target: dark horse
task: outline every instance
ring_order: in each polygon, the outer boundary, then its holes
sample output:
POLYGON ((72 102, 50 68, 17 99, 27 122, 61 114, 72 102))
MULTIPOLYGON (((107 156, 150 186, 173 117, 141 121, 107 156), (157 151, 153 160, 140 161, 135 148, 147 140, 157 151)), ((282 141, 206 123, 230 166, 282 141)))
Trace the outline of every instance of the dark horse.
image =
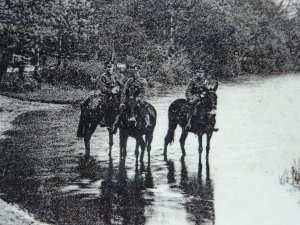
POLYGON ((153 139, 153 134, 156 123, 156 119, 157 115, 155 108, 151 104, 147 102, 139 103, 134 99, 129 99, 125 105, 125 108, 121 115, 120 120, 119 130, 120 138, 120 154, 126 156, 126 151, 128 136, 132 137, 136 139, 136 145, 135 152, 136 160, 138 160, 139 154, 139 147, 141 147, 141 152, 140 161, 143 161, 144 152, 147 147, 148 155, 148 162, 150 159, 151 143, 153 139), (145 119, 148 114, 150 117, 150 125, 148 128, 146 125, 145 119), (139 127, 138 122, 139 118, 141 122, 139 127), (145 136, 145 139, 142 137, 145 136))
POLYGON ((201 101, 198 102, 195 107, 195 111, 193 114, 191 124, 191 128, 189 131, 185 130, 187 122, 187 113, 189 109, 188 103, 186 99, 178 99, 173 102, 170 106, 168 111, 169 125, 167 134, 165 138, 164 153, 165 159, 167 156, 167 145, 174 141, 174 133, 176 128, 178 124, 182 127, 182 133, 180 139, 180 144, 182 152, 182 156, 186 156, 185 145, 185 141, 188 135, 188 131, 198 135, 199 145, 198 149, 199 153, 199 158, 201 158, 201 154, 203 150, 202 143, 202 137, 205 133, 207 135, 206 156, 208 160, 210 147, 210 142, 213 132, 217 130, 215 128, 216 118, 215 120, 216 115, 215 113, 217 102, 217 96, 214 90, 211 89, 206 91, 204 96, 201 101))
POLYGON ((113 124, 117 115, 119 112, 119 105, 120 99, 119 95, 113 96, 108 97, 107 95, 103 94, 99 94, 91 97, 83 103, 81 105, 81 112, 80 119, 77 132, 77 137, 83 137, 84 139, 86 153, 85 151, 85 158, 89 160, 90 154, 90 140, 97 127, 105 116, 105 124, 101 126, 108 127, 109 137, 109 154, 110 156, 113 143, 113 133, 110 128, 113 124))

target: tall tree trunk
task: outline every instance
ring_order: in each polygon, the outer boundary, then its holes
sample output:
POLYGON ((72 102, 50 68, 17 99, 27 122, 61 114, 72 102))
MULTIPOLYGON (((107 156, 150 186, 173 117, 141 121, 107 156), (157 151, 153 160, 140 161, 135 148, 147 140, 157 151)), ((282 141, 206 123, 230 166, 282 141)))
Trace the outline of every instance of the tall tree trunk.
POLYGON ((56 69, 58 69, 61 64, 62 58, 62 35, 60 35, 59 38, 58 54, 57 59, 57 64, 56 69))

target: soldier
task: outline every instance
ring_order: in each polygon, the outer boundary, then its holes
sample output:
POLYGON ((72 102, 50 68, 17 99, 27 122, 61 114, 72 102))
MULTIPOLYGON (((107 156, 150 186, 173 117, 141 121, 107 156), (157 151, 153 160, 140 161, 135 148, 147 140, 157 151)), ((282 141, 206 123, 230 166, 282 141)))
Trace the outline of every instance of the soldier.
MULTIPOLYGON (((114 63, 113 61, 109 61, 104 63, 105 68, 106 70, 104 73, 99 75, 94 78, 92 76, 91 80, 95 85, 96 89, 93 95, 89 96, 83 103, 83 107, 86 107, 90 99, 96 96, 101 94, 105 94, 107 98, 108 103, 110 99, 111 101, 113 97, 119 93, 123 85, 123 82, 121 78, 117 77, 115 73, 113 72, 114 70, 114 63)), ((107 123, 106 116, 104 116, 104 117, 100 123, 101 126, 105 126, 107 123)))
POLYGON ((122 81, 116 77, 116 76, 114 73, 114 63, 113 61, 109 61, 104 64, 105 68, 106 68, 106 72, 97 76, 97 77, 91 79, 92 82, 95 83, 96 88, 96 92, 101 92, 99 93, 105 94, 109 97, 110 97, 115 94, 116 94, 120 91, 120 87, 124 86, 123 85, 122 81))
POLYGON ((187 124, 185 128, 186 130, 190 130, 191 128, 191 122, 192 116, 195 110, 195 104, 204 97, 204 92, 208 90, 207 83, 207 76, 203 69, 199 69, 195 71, 197 72, 196 73, 195 77, 191 78, 189 82, 188 86, 186 90, 185 95, 187 99, 189 105, 189 109, 187 115, 187 124))
POLYGON ((146 79, 142 78, 140 75, 139 70, 140 72, 140 67, 136 65, 135 65, 131 67, 132 74, 131 72, 129 79, 125 83, 121 98, 121 103, 120 108, 124 107, 127 97, 133 97, 140 105, 145 99, 145 97, 147 90, 148 83, 147 83, 146 79))
MULTIPOLYGON (((138 109, 141 110, 141 107, 145 100, 145 97, 147 90, 148 83, 147 83, 146 79, 142 78, 139 73, 140 69, 141 68, 137 65, 130 65, 132 66, 128 66, 129 78, 126 82, 123 89, 121 96, 121 100, 120 109, 121 111, 119 115, 118 115, 113 128, 113 130, 115 133, 119 122, 120 116, 123 111, 125 107, 125 104, 128 99, 129 98, 133 98, 137 101, 138 105, 138 109)), ((145 119, 144 117, 146 124, 146 128, 150 127, 150 115, 146 113, 145 119)), ((141 111, 138 112, 137 124, 138 128, 141 128, 141 121, 142 123, 141 115, 141 111)))

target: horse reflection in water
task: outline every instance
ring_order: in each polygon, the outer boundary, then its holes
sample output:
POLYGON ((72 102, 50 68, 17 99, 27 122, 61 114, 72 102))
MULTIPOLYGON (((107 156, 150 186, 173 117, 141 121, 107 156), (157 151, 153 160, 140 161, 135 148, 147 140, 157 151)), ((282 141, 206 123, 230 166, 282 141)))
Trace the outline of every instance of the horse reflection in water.
MULTIPOLYGON (((210 177, 210 169, 208 160, 206 163, 206 176, 204 180, 202 174, 203 167, 200 160, 199 163, 198 172, 198 176, 189 176, 187 167, 185 161, 184 156, 181 159, 181 166, 179 187, 187 196, 188 202, 184 203, 188 214, 188 219, 192 221, 196 224, 215 224, 214 194, 214 188, 213 183, 210 177)), ((167 176, 169 184, 176 182, 175 175, 175 169, 174 162, 168 159, 167 164, 168 172, 167 176)))
POLYGON ((145 224, 146 218, 144 214, 145 212, 145 206, 150 203, 146 202, 143 195, 142 191, 149 187, 153 187, 153 179, 150 166, 150 162, 148 162, 147 170, 144 178, 142 174, 144 167, 143 163, 141 163, 141 168, 138 168, 138 164, 136 163, 135 175, 133 179, 129 179, 127 174, 127 170, 125 166, 126 156, 123 156, 120 161, 118 170, 115 174, 113 166, 112 159, 110 158, 109 168, 106 176, 101 188, 100 207, 102 208, 103 214, 102 214, 104 221, 108 224, 145 224))

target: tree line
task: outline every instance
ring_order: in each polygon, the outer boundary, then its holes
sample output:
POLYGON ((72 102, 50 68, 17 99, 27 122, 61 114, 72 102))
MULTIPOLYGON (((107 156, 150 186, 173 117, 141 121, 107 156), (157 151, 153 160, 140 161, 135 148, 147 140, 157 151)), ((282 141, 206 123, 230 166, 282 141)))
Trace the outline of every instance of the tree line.
MULTIPOLYGON (((169 0, 165 1, 153 0, 1 0, 0 9, 0 41, 1 55, 0 74, 1 78, 10 62, 12 54, 17 54, 32 57, 32 64, 47 66, 51 60, 55 69, 62 71, 76 61, 85 67, 93 67, 98 63, 106 60, 112 52, 116 62, 134 61, 142 65, 145 76, 161 82, 174 83, 184 83, 191 75, 194 69, 202 67, 215 76, 223 78, 246 74, 266 74, 300 70, 299 56, 300 30, 300 6, 296 1, 293 6, 287 7, 289 1, 255 0, 169 0), (291 14, 290 8, 295 9, 291 14)), ((87 80, 82 74, 89 77, 89 72, 77 73, 76 79, 87 80)))

